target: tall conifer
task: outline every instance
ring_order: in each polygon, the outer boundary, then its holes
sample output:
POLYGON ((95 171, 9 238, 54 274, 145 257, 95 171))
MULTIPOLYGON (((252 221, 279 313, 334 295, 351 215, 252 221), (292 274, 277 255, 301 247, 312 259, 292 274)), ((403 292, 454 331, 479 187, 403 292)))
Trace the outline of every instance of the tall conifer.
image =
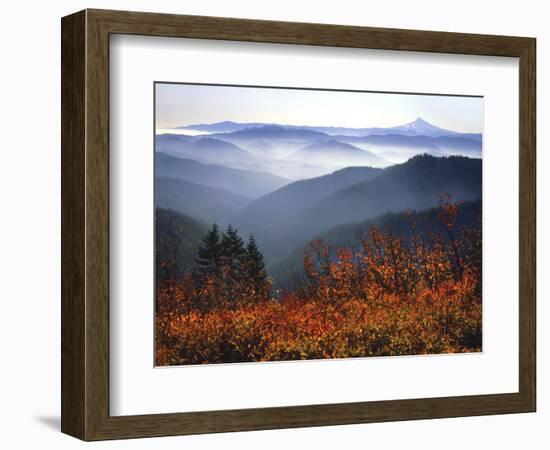
POLYGON ((199 270, 202 272, 211 273, 217 273, 220 265, 222 254, 222 242, 220 238, 220 234, 218 225, 214 223, 211 230, 202 238, 202 245, 198 250, 197 257, 195 261, 199 266, 199 270))
POLYGON ((264 259, 262 254, 259 250, 257 246, 256 241, 253 235, 250 235, 249 240, 247 246, 248 272, 248 276, 256 283, 263 283, 267 278, 265 267, 264 259))
POLYGON ((221 254, 223 259, 223 263, 231 268, 232 275, 238 276, 241 264, 246 255, 246 251, 243 240, 238 234, 238 230, 229 225, 222 237, 221 245, 222 249, 221 254))

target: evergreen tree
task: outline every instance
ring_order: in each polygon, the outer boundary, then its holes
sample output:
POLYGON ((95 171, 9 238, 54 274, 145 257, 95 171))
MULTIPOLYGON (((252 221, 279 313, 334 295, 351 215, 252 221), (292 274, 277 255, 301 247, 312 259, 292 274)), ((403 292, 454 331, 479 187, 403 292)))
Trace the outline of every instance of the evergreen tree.
POLYGON ((257 246, 256 241, 253 235, 250 235, 246 250, 246 276, 248 281, 254 288, 256 295, 263 297, 269 297, 270 283, 268 279, 263 256, 257 246))
POLYGON ((211 230, 203 237, 202 244, 199 248, 197 254, 198 256, 195 261, 199 266, 199 270, 204 273, 217 273, 220 265, 223 249, 218 225, 214 223, 211 230))
POLYGON ((243 260, 246 255, 246 251, 243 240, 238 234, 238 230, 229 225, 222 237, 221 248, 221 255, 223 259, 223 264, 227 265, 230 268, 232 276, 238 278, 243 260))

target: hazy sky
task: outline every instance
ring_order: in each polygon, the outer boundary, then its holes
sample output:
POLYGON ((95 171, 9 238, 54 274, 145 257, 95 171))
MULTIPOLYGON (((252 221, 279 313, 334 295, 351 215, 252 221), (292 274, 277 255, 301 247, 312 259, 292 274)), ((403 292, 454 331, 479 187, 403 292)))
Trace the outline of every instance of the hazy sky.
POLYGON ((478 133, 482 132, 483 99, 478 97, 460 97, 433 95, 420 95, 359 92, 321 91, 294 89, 280 89, 174 84, 156 84, 156 129, 162 129, 193 124, 218 122, 227 120, 237 122, 256 122, 319 126, 370 127, 386 127, 400 125, 414 121, 418 116, 435 125, 456 131, 478 133))

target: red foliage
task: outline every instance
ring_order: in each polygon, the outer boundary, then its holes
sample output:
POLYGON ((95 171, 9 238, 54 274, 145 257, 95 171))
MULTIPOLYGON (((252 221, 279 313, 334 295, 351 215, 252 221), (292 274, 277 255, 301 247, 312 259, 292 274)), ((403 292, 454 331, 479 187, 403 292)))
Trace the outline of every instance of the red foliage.
POLYGON ((300 288, 276 300, 266 295, 268 288, 258 292, 245 281, 228 283, 223 269, 219 276, 185 277, 177 282, 169 282, 157 288, 156 347, 157 365, 196 364, 253 361, 264 361, 466 352, 481 350, 481 228, 456 228, 457 218, 460 206, 445 197, 440 204, 439 219, 442 225, 442 232, 419 233, 411 214, 412 237, 406 241, 394 236, 391 229, 372 229, 362 241, 360 251, 344 248, 332 249, 319 240, 312 242, 303 259, 308 281, 300 288))

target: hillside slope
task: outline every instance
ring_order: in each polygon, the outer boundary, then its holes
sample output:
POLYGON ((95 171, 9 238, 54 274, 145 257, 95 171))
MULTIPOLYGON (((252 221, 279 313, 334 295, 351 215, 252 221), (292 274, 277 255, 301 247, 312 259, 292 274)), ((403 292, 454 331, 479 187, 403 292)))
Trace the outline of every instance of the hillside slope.
POLYGON ((155 208, 155 264, 156 282, 159 283, 171 276, 178 277, 190 273, 195 266, 195 260, 199 246, 202 244, 202 239, 207 231, 207 226, 203 223, 186 215, 167 209, 155 208))
POLYGON ((213 164, 207 164, 185 158, 180 158, 168 155, 161 152, 156 152, 155 159, 155 176, 159 177, 176 178, 216 188, 224 189, 239 195, 251 198, 257 198, 275 190, 289 183, 289 180, 263 172, 257 172, 231 168, 213 164))
POLYGON ((159 208, 171 209, 198 219, 208 224, 215 222, 221 223, 225 223, 225 221, 248 203, 250 199, 230 192, 225 190, 202 185, 179 179, 159 177, 155 179, 155 206, 159 208))
MULTIPOLYGON (((430 231, 444 231, 438 217, 439 208, 431 208, 424 210, 414 210, 406 214, 402 212, 396 213, 387 213, 365 221, 354 223, 339 225, 324 232, 314 237, 314 239, 320 238, 326 244, 334 248, 347 248, 356 249, 360 248, 362 239, 369 239, 368 232, 373 227, 384 229, 390 226, 393 235, 402 239, 406 242, 410 239, 412 233, 411 222, 415 223, 418 232, 423 233, 430 231)), ((290 287, 292 275, 301 280, 305 274, 303 265, 304 251, 307 247, 307 243, 299 246, 289 253, 285 258, 269 267, 269 272, 275 281, 276 287, 290 287)), ((478 225, 481 215, 482 201, 465 202, 459 209, 456 226, 474 227, 478 225)))
POLYGON ((266 250, 273 255, 281 255, 296 245, 336 225, 362 221, 387 212, 397 212, 407 209, 425 209, 437 205, 441 195, 448 193, 453 195, 454 200, 472 201, 481 198, 482 160, 456 156, 439 158, 427 155, 419 155, 402 164, 389 167, 375 178, 340 190, 331 194, 297 214, 285 223, 269 230, 266 250))
POLYGON ((382 173, 381 169, 366 167, 350 167, 320 177, 294 182, 283 187, 252 202, 232 219, 239 227, 257 232, 262 229, 277 226, 287 221, 302 210, 311 206, 323 198, 341 189, 370 179, 382 173))

